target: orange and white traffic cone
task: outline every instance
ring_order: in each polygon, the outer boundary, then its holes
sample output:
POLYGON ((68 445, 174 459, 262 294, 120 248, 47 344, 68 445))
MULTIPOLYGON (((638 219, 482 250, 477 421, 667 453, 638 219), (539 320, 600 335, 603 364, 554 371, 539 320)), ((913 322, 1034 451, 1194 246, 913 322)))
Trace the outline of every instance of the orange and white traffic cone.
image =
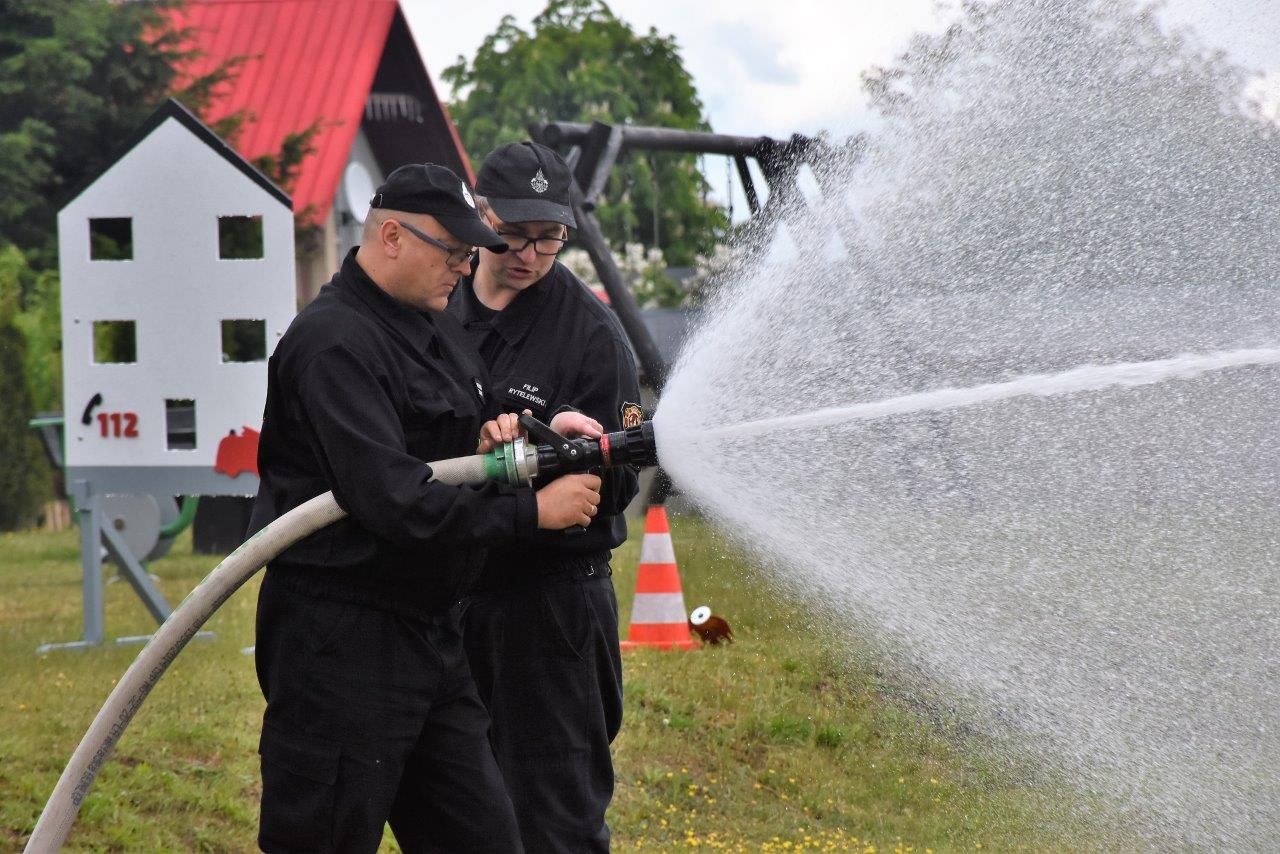
POLYGON ((644 647, 666 649, 690 649, 696 645, 690 634, 677 564, 665 509, 663 505, 650 505, 647 514, 628 638, 620 644, 623 650, 644 647))

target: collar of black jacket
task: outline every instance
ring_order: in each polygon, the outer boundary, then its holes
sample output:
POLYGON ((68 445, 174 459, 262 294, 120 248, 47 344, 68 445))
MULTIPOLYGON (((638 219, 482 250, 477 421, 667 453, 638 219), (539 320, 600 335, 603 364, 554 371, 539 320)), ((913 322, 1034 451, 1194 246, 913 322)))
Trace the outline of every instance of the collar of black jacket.
POLYGON ((359 299, 386 325, 390 327, 398 334, 417 352, 426 353, 437 333, 434 322, 428 313, 420 311, 393 298, 372 281, 356 260, 356 248, 352 248, 344 259, 339 277, 335 277, 335 283, 359 299))
MULTIPOLYGON (((489 325, 498 332, 510 346, 520 342, 535 324, 552 295, 562 268, 557 261, 546 276, 524 289, 504 308, 488 321, 489 325)), ((466 315, 463 319, 464 325, 484 319, 473 315, 464 299, 462 304, 466 309, 466 315)), ((474 292, 474 273, 459 284, 474 292)))

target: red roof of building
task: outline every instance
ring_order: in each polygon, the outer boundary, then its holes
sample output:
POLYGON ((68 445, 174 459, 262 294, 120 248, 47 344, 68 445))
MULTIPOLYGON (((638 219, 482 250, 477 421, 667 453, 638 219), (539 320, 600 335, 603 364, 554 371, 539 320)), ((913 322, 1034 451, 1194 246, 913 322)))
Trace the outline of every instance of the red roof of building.
MULTIPOLYGON (((305 130, 318 119, 324 123, 313 142, 315 151, 302 162, 292 194, 296 214, 312 206, 316 220, 329 213, 394 21, 407 28, 396 0, 189 0, 171 13, 175 25, 192 30, 191 47, 201 54, 186 70, 193 76, 209 72, 228 60, 244 58, 232 82, 218 89, 205 118, 212 122, 242 110, 248 113, 234 145, 247 159, 278 152, 286 135, 305 130)), ((475 179, 446 111, 444 115, 469 178, 475 179)), ((432 90, 422 99, 431 107, 442 107, 432 90)), ((431 85, 423 67, 422 78, 431 85)))

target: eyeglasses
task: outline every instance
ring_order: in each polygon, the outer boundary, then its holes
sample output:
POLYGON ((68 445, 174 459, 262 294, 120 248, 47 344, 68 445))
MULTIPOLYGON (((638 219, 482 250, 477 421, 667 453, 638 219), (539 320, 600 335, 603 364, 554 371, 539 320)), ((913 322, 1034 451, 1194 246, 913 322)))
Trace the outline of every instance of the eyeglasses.
POLYGON ((532 244, 537 255, 550 256, 555 256, 562 250, 567 240, 563 238, 553 237, 530 237, 522 233, 514 232, 498 231, 497 233, 504 239, 510 252, 519 253, 532 244))
POLYGON ((395 221, 399 226, 425 242, 443 250, 448 253, 447 261, 450 267, 462 264, 470 264, 477 254, 477 249, 470 247, 462 247, 452 246, 432 237, 419 229, 403 221, 395 221))

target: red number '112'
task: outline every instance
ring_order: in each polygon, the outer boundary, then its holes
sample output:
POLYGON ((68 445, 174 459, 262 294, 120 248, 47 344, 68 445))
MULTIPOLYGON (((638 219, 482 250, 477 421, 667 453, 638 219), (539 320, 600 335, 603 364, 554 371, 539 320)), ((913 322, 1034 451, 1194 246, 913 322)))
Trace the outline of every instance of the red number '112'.
POLYGON ((136 438, 138 434, 137 427, 138 417, 136 413, 130 412, 121 413, 114 412, 112 413, 99 413, 97 417, 100 427, 100 435, 105 438, 136 438))

